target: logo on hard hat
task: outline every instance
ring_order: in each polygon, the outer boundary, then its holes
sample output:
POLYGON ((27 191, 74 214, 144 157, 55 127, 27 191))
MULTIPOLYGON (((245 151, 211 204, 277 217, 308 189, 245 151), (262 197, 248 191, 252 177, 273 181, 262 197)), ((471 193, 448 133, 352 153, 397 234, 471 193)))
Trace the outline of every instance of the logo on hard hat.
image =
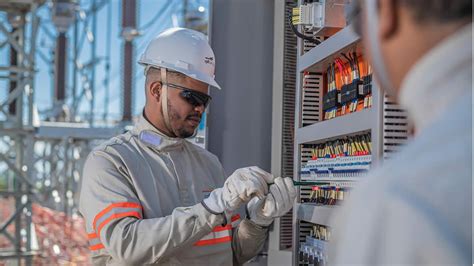
POLYGON ((209 64, 213 65, 214 64, 213 60, 214 62, 214 58, 212 57, 205 57, 204 62, 207 64, 209 64))

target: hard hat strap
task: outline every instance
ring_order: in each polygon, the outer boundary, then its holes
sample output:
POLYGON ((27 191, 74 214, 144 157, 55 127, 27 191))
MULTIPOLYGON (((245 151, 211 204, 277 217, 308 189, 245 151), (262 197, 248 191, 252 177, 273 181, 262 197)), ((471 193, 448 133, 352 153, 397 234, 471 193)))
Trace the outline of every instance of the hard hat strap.
POLYGON ((146 65, 144 70, 144 74, 146 77, 148 72, 151 67, 150 65, 146 65))
POLYGON ((162 111, 165 123, 171 134, 172 130, 168 112, 168 102, 167 73, 167 69, 163 67, 161 68, 160 68, 162 87, 162 98, 163 96, 162 103, 162 111))

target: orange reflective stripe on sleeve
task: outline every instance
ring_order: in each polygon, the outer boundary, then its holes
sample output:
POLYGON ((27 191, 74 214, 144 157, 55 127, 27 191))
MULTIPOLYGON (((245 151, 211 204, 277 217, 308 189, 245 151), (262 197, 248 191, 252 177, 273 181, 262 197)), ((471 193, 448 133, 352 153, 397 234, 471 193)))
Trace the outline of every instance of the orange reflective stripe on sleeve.
POLYGON ((234 223, 240 219, 240 215, 238 214, 231 217, 231 224, 228 224, 224 226, 218 226, 214 227, 213 231, 211 232, 218 232, 226 230, 231 230, 233 226, 234 227, 235 227, 234 223))
POLYGON ((142 218, 140 213, 135 211, 133 211, 131 212, 117 213, 112 215, 105 220, 99 225, 97 230, 97 234, 100 235, 102 229, 105 225, 111 221, 119 218, 128 217, 135 217, 139 219, 141 219, 142 218))
POLYGON ((88 236, 89 240, 92 244, 88 248, 92 251, 96 251, 104 248, 104 246, 100 241, 99 237, 100 233, 103 227, 112 220, 124 217, 135 217, 139 219, 141 219, 141 214, 135 211, 131 211, 133 212, 128 212, 112 214, 111 216, 106 219, 99 225, 97 233, 89 233, 88 236))
POLYGON ((97 244, 89 247, 90 250, 93 251, 99 250, 104 248, 103 244, 99 243, 101 244, 97 244))
POLYGON ((95 232, 91 233, 89 233, 87 234, 89 241, 89 249, 92 251, 96 251, 104 248, 103 244, 100 241, 100 240, 95 232))
POLYGON ((231 219, 231 226, 233 227, 237 227, 240 222, 240 215, 238 214, 234 216, 231 219))
POLYGON ((112 210, 116 208, 136 208, 142 210, 142 206, 140 204, 132 202, 118 202, 120 203, 115 203, 111 204, 104 209, 96 215, 94 219, 92 224, 95 229, 97 225, 96 224, 98 220, 112 210))
POLYGON ((227 237, 217 238, 215 239, 201 240, 195 243, 194 246, 201 246, 212 245, 222 243, 229 242, 233 239, 232 238, 231 236, 225 236, 227 237))
POLYGON ((229 242, 232 240, 232 226, 233 225, 229 224, 225 226, 216 226, 212 231, 212 232, 202 238, 193 245, 195 246, 203 246, 212 245, 229 242))
POLYGON ((239 220, 241 218, 239 214, 237 214, 231 217, 231 222, 233 222, 239 220))
POLYGON ((231 230, 232 228, 233 227, 229 224, 225 226, 218 226, 214 227, 214 228, 212 232, 218 232, 227 230, 231 230))

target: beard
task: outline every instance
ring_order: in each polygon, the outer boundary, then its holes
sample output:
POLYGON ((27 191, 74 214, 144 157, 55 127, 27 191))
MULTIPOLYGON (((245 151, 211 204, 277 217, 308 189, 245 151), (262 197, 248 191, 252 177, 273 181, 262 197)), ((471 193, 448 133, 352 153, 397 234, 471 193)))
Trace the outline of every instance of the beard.
POLYGON ((195 131, 197 130, 193 129, 195 130, 189 130, 183 127, 179 127, 181 128, 178 128, 176 133, 178 138, 188 138, 194 135, 195 131))
POLYGON ((186 121, 190 120, 191 119, 195 120, 197 119, 201 120, 201 115, 198 114, 200 113, 195 112, 190 114, 183 119, 183 116, 182 116, 174 109, 172 105, 168 102, 168 110, 170 118, 171 130, 178 138, 188 138, 194 135, 198 126, 194 127, 186 125, 186 121))

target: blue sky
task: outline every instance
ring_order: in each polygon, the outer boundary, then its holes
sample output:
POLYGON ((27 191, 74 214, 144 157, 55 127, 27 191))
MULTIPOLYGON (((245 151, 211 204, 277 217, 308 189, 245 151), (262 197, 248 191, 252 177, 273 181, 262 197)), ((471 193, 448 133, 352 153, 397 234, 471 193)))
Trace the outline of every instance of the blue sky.
MULTIPOLYGON (((107 21, 108 9, 107 5, 99 11, 97 23, 97 48, 96 53, 98 57, 103 59, 96 66, 96 74, 95 83, 96 91, 94 113, 95 118, 100 118, 106 107, 109 114, 109 119, 116 120, 121 119, 122 73, 122 46, 123 42, 120 36, 121 26, 121 0, 111 0, 112 21, 111 26, 111 47, 106 47, 107 31, 107 21), (104 84, 106 59, 108 49, 110 49, 110 102, 108 108, 104 103, 105 88, 104 84)), ((135 39, 135 60, 137 60, 146 47, 147 43, 155 36, 165 29, 174 26, 183 26, 182 12, 183 0, 138 0, 138 19, 137 24, 139 29, 147 24, 151 25, 143 31, 143 35, 135 39), (151 22, 152 18, 156 18, 159 11, 164 8, 164 12, 155 20, 151 22)), ((44 60, 38 55, 36 59, 36 66, 38 70, 35 82, 35 101, 40 112, 51 108, 52 104, 53 91, 51 69, 52 63, 44 60)), ((43 22, 38 37, 38 50, 51 60, 55 42, 46 33, 46 31, 57 34, 51 22, 49 8, 42 7, 40 14, 43 22)), ((144 103, 144 76, 141 67, 135 63, 134 107, 133 114, 139 114, 144 103)), ((188 0, 188 7, 196 9, 202 5, 201 9, 207 18, 209 0, 188 0)), ((90 45, 86 40, 80 55, 80 62, 86 64, 90 56, 90 45)), ((72 26, 67 33, 70 38, 68 49, 70 61, 72 57, 73 33, 72 26)), ((70 95, 70 89, 72 82, 72 63, 71 61, 68 71, 68 91, 66 95, 70 95)), ((90 8, 92 0, 81 0, 81 7, 85 10, 90 8)), ((89 107, 87 102, 83 100, 81 111, 87 112, 89 107)), ((81 28, 80 35, 87 31, 81 28)))

